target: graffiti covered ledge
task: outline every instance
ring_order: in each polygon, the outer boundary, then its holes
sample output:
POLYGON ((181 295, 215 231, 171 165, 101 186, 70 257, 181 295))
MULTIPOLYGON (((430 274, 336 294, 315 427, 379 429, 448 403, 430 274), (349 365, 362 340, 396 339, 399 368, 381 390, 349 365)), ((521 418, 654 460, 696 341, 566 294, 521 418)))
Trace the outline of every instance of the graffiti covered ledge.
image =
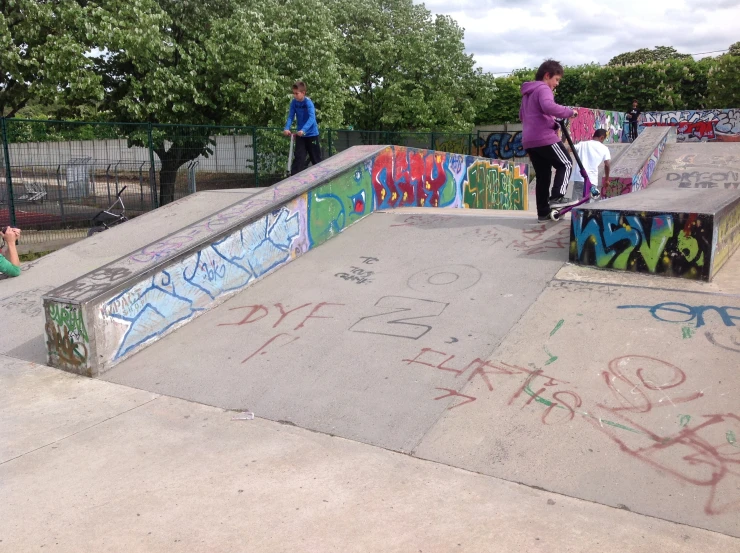
POLYGON ((657 188, 605 200, 574 211, 571 223, 571 241, 569 259, 572 263, 595 267, 708 281, 712 279, 740 244, 740 196, 734 191, 719 190, 712 194, 707 194, 701 190, 685 190, 680 193, 664 188, 657 188))
POLYGON ((528 172, 525 164, 394 146, 359 146, 346 150, 247 199, 241 201, 58 288, 44 296, 48 361, 54 367, 93 377, 208 310, 273 271, 324 242, 377 209, 417 207, 527 210, 528 172))

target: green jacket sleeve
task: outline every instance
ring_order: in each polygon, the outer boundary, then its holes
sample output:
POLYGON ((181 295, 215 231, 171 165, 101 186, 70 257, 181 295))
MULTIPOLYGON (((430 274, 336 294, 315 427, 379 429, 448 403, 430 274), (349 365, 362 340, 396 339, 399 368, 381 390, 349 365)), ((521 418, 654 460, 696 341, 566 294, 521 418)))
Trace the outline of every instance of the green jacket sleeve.
POLYGON ((21 271, 20 267, 15 266, 2 255, 0 253, 0 273, 5 274, 11 277, 16 277, 20 275, 21 271))

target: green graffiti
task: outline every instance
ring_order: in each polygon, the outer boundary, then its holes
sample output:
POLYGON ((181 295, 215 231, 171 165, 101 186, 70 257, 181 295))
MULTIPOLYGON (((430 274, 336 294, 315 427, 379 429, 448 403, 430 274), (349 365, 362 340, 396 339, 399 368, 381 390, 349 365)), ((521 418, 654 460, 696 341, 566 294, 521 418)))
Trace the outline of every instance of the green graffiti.
POLYGON ((527 192, 527 176, 520 174, 519 165, 503 161, 503 165, 493 164, 488 161, 476 161, 467 169, 467 181, 464 187, 464 201, 465 207, 477 209, 497 209, 524 210, 527 192))
MULTIPOLYGON (((678 247, 681 252, 688 261, 691 262, 696 258, 700 250, 697 240, 694 237, 688 236, 683 230, 678 233, 678 247)), ((704 265, 704 255, 702 252, 695 264, 700 267, 704 265)))
POLYGON ((693 337, 694 331, 691 327, 687 326, 686 326, 682 328, 683 335, 683 339, 688 339, 693 337))
POLYGON ((739 448, 740 448, 740 446, 737 442, 736 437, 733 431, 729 429, 726 433, 726 439, 729 444, 734 447, 739 448))
MULTIPOLYGON (((645 432, 631 428, 621 424, 597 417, 596 416, 586 412, 579 412, 580 415, 596 420, 601 424, 638 434, 646 434, 645 432)), ((566 409, 566 407, 535 394, 531 388, 529 382, 528 382, 524 388, 525 393, 531 397, 537 402, 548 407, 553 407, 560 409, 566 409)))
POLYGON ((556 325, 552 331, 551 330, 550 337, 551 337, 562 327, 565 321, 563 320, 565 319, 561 319, 556 325))
MULTIPOLYGON (((440 192, 439 206, 445 206, 452 205, 457 196, 457 188, 455 176, 452 173, 449 168, 450 163, 444 163, 446 180, 445 185, 441 187, 440 192)), ((438 154, 447 157, 452 157, 450 154, 438 154)))
POLYGON ((52 303, 49 307, 49 316, 59 329, 68 329, 69 335, 77 334, 87 342, 89 341, 88 335, 83 318, 81 308, 74 306, 60 305, 52 303))
POLYGON ((558 357, 553 355, 554 354, 550 353, 546 346, 542 346, 545 352, 549 357, 548 361, 545 364, 545 366, 549 365, 553 363, 558 360, 558 357))
POLYGON ((369 214, 373 211, 373 191, 370 172, 363 165, 359 165, 352 171, 347 172, 312 190, 308 194, 308 226, 310 247, 315 247, 337 234, 352 223, 369 214))
POLYGON ((669 216, 654 217, 651 226, 650 239, 649 244, 646 239, 643 239, 639 250, 650 272, 655 273, 658 264, 668 241, 673 236, 674 228, 673 217, 669 216))
POLYGON ((679 415, 680 419, 679 421, 679 425, 683 428, 684 428, 688 425, 691 420, 691 415, 679 415))

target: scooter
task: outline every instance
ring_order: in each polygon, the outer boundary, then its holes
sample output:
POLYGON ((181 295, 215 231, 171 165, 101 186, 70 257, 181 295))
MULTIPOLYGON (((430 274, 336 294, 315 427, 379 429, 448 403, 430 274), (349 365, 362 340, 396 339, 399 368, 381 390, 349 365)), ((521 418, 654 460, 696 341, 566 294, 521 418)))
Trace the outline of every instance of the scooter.
POLYGON ((290 138, 290 144, 289 155, 287 165, 286 178, 291 175, 292 165, 294 156, 295 142, 296 133, 291 133, 290 138))
POLYGON ((113 226, 126 222, 128 219, 126 216, 125 207, 121 195, 128 186, 124 186, 116 195, 116 201, 106 209, 99 212, 93 217, 92 222, 93 226, 89 230, 87 234, 88 237, 100 232, 107 230, 113 226), (113 212, 114 207, 120 203, 120 212, 113 212))
POLYGON ((549 215, 551 220, 556 221, 560 220, 562 216, 573 210, 575 208, 583 204, 593 200, 597 200, 601 195, 598 187, 591 183, 586 170, 577 152, 564 120, 558 120, 563 136, 566 138, 575 159, 579 167, 581 176, 584 178, 583 197, 579 200, 565 206, 551 209, 549 215))

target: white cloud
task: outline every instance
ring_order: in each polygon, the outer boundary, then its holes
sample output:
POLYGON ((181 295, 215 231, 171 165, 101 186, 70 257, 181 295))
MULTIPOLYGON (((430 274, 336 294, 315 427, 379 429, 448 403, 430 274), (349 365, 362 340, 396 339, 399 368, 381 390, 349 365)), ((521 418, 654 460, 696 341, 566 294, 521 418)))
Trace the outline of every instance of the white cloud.
POLYGON ((483 69, 492 72, 504 72, 523 67, 537 67, 545 58, 553 57, 567 66, 593 62, 605 64, 615 55, 633 50, 658 46, 672 46, 681 52, 692 54, 726 49, 731 44, 740 40, 740 0, 554 0, 521 0, 510 2, 498 0, 427 0, 424 5, 434 13, 450 15, 465 29, 466 49, 483 69))

